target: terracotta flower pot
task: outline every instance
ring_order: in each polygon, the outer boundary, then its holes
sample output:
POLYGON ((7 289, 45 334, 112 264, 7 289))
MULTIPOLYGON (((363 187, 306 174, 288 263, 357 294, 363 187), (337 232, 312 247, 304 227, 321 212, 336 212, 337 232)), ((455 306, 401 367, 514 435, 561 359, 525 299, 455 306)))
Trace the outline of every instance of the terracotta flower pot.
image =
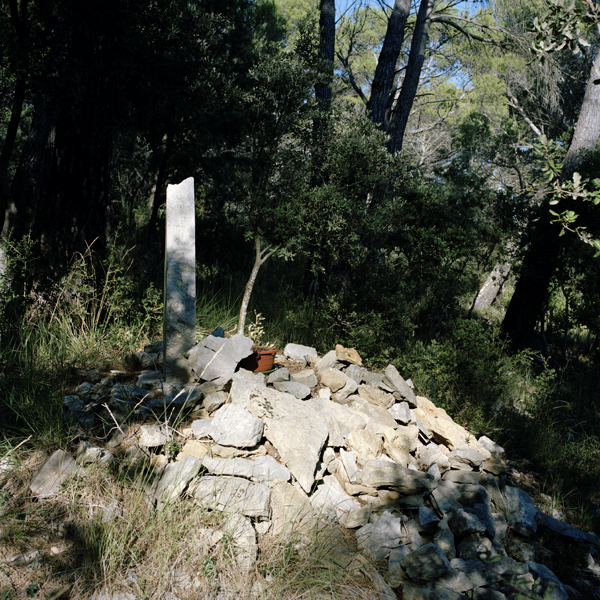
POLYGON ((269 348, 255 348, 253 354, 245 358, 239 363, 239 367, 255 372, 264 372, 272 370, 274 367, 274 363, 275 357, 278 351, 277 349, 269 348))

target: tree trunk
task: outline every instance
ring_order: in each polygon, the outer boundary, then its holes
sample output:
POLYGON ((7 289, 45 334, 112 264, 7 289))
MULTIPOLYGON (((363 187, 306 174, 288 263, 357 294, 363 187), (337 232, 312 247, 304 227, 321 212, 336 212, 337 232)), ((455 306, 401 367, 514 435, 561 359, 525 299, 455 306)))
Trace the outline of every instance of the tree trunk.
POLYGON ((374 76, 370 96, 367 107, 374 122, 382 125, 384 130, 388 130, 390 118, 390 112, 396 91, 397 69, 398 61, 404 38, 404 32, 410 9, 410 0, 395 0, 394 6, 388 22, 386 33, 374 76))
POLYGON ((321 61, 321 70, 324 76, 324 80, 315 85, 315 94, 317 99, 328 106, 331 100, 331 84, 333 80, 333 71, 335 52, 335 0, 320 0, 320 9, 319 32, 320 37, 319 48, 319 57, 321 61))
MULTIPOLYGON (((560 227, 550 223, 550 216, 543 206, 541 218, 534 224, 529 248, 525 256, 521 273, 502 325, 502 331, 512 342, 514 348, 522 348, 528 345, 539 315, 543 307, 550 281, 557 265, 560 248, 560 227)), ((587 152, 594 151, 600 134, 600 86, 593 83, 600 68, 600 51, 595 57, 571 144, 563 162, 562 181, 570 179, 587 152)))
POLYGON ((421 73, 425 58, 425 53, 429 37, 429 32, 431 24, 431 15, 433 11, 435 0, 421 0, 413 34, 407 67, 399 97, 394 112, 391 135, 390 152, 399 152, 402 148, 404 135, 410 114, 418 89, 421 73))
POLYGON ((246 317, 251 294, 260 268, 266 261, 277 249, 270 250, 270 246, 267 246, 265 249, 261 250, 261 237, 257 233, 255 236, 255 261, 248 281, 245 290, 241 306, 238 320, 238 324, 236 328, 237 333, 244 334, 246 317))

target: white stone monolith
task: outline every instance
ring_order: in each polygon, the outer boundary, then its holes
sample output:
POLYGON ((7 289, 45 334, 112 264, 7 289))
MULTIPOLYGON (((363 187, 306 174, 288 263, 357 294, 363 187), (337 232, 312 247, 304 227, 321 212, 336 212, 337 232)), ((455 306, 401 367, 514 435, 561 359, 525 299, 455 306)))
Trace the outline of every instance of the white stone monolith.
POLYGON ((183 355, 195 344, 196 326, 195 244, 195 220, 194 179, 190 177, 179 184, 167 186, 166 213, 166 228, 163 332, 165 377, 170 380, 174 379, 187 381, 189 377, 187 362, 183 355))

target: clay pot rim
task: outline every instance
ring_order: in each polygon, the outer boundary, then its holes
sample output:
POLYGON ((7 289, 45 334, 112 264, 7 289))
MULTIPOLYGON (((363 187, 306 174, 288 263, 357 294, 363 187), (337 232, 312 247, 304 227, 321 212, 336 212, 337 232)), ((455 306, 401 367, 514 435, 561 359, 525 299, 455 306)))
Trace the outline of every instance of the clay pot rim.
POLYGON ((269 347, 263 346, 253 346, 252 349, 253 352, 262 353, 276 353, 280 351, 276 348, 269 347))

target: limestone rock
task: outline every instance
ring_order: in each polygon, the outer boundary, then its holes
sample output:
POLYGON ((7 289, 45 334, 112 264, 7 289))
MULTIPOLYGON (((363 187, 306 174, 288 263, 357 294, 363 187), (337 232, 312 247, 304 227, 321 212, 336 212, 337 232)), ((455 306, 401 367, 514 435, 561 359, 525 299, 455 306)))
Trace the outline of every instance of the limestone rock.
POLYGON ((415 425, 408 425, 406 426, 399 426, 396 430, 396 436, 395 441, 402 447, 406 448, 408 452, 414 452, 417 448, 418 444, 419 428, 415 425))
POLYGON ((414 551, 402 560, 401 564, 410 579, 416 583, 426 583, 436 580, 450 572, 451 568, 450 563, 442 550, 434 544, 427 544, 414 551))
POLYGON ((346 493, 337 479, 332 476, 326 476, 323 480, 323 484, 319 485, 310 498, 310 502, 317 512, 324 515, 337 522, 344 524, 348 513, 360 509, 361 505, 357 500, 346 493))
POLYGON ((375 421, 387 427, 396 428, 399 427, 394 418, 390 415, 388 411, 382 407, 376 406, 357 396, 353 396, 351 401, 348 405, 351 409, 363 416, 368 421, 375 421))
POLYGON ((158 424, 152 424, 150 425, 142 425, 140 429, 140 438, 139 445, 143 447, 157 447, 166 444, 170 439, 170 434, 165 428, 165 427, 158 424))
POLYGON ((357 351, 353 348, 345 348, 338 344, 335 349, 336 353, 336 357, 338 361, 350 363, 354 364, 358 366, 362 366, 362 360, 357 351))
POLYGON ((267 483, 274 480, 281 480, 288 481, 290 478, 290 472, 285 466, 280 464, 272 457, 268 455, 249 459, 241 458, 228 459, 217 457, 203 456, 202 464, 211 474, 218 475, 227 475, 244 477, 260 483, 267 483))
POLYGON ((285 481, 273 481, 271 485, 271 517, 273 534, 277 536, 289 534, 297 531, 304 534, 313 532, 318 523, 318 516, 305 493, 285 481))
POLYGON ((376 522, 367 524, 356 531, 356 537, 358 548, 366 557, 375 562, 384 558, 395 548, 399 546, 402 542, 402 523, 401 519, 392 515, 389 511, 385 511, 376 522))
POLYGON ((232 514, 226 524, 226 530, 231 536, 235 552, 235 560, 239 568, 244 572, 249 571, 255 564, 258 552, 258 547, 256 541, 256 534, 251 522, 248 518, 241 515, 232 514))
POLYGON ((416 419, 407 402, 401 402, 395 404, 388 409, 388 411, 392 416, 395 420, 404 425, 407 425, 416 422, 416 419))
POLYGON ((230 393, 231 403, 246 408, 249 402, 251 393, 257 388, 266 386, 263 374, 256 374, 244 369, 239 369, 231 378, 231 386, 230 393))
POLYGON ((367 460, 363 465, 361 476, 361 484, 373 487, 389 487, 398 491, 406 495, 410 495, 423 491, 430 491, 436 487, 436 482, 430 475, 420 472, 416 472, 386 460, 367 460))
POLYGON ((412 389, 400 375, 395 367, 391 364, 386 367, 384 381, 398 393, 402 399, 406 400, 411 407, 416 407, 416 397, 412 389))
POLYGON ((372 432, 365 429, 361 429, 350 433, 346 438, 347 445, 350 450, 354 450, 360 459, 363 461, 376 458, 381 455, 383 448, 383 436, 372 432))
POLYGON ((439 444, 443 444, 452 450, 466 443, 467 436, 466 431, 452 421, 445 418, 437 411, 433 412, 420 406, 413 409, 413 413, 418 422, 428 429, 431 433, 435 442, 439 444))
POLYGON ((268 383, 273 384, 279 382, 290 381, 291 377, 289 369, 283 367, 276 370, 269 374, 268 379, 268 383))
POLYGON ((367 369, 359 366, 355 364, 350 364, 346 369, 346 375, 352 379, 359 385, 361 384, 366 373, 367 369))
POLYGON ((318 355, 316 349, 306 346, 298 344, 288 343, 284 349, 284 355, 288 357, 291 361, 307 362, 309 363, 318 359, 318 355))
POLYGON ((314 480, 315 470, 328 436, 328 430, 325 424, 305 403, 288 394, 265 388, 254 392, 249 405, 249 410, 265 424, 264 435, 280 454, 282 462, 286 465, 305 491, 310 492, 314 480))
POLYGON ((304 403, 326 424, 329 434, 328 445, 334 447, 340 447, 345 445, 345 437, 351 433, 365 428, 367 422, 366 418, 352 410, 348 407, 329 400, 318 398, 311 398, 304 403))
POLYGON ((527 561, 527 565, 535 580, 533 591, 537 593, 545 599, 550 600, 568 600, 569 597, 563 584, 549 568, 541 564, 529 561, 527 561))
POLYGON ((507 512, 506 517, 509 526, 522 535, 530 538, 537 530, 540 514, 529 495, 525 491, 506 485, 502 493, 505 501, 507 512))
POLYGON ((346 384, 346 378, 342 372, 336 369, 330 368, 326 368, 319 371, 319 379, 321 384, 329 388, 334 393, 344 388, 346 384))
POLYGON ((319 373, 326 369, 335 369, 342 366, 338 362, 336 356, 336 351, 332 350, 316 362, 315 367, 316 372, 319 373))
POLYGON ((222 377, 232 377, 239 362, 252 354, 252 340, 239 333, 229 338, 220 338, 210 335, 206 337, 187 352, 188 367, 195 373, 198 379, 206 381, 212 381, 222 377))
POLYGON ((448 459, 452 468, 454 469, 471 471, 472 470, 479 467, 483 462, 484 458, 480 453, 464 444, 457 447, 448 455, 448 459))
POLYGON ((203 506, 212 510, 217 510, 232 513, 240 513, 250 517, 265 518, 270 517, 270 490, 268 486, 258 483, 254 483, 242 478, 219 476, 204 476, 191 483, 187 493, 194 498, 203 506))
POLYGON ((75 460, 66 452, 59 449, 54 452, 45 462, 32 480, 29 487, 34 495, 38 498, 47 498, 57 494, 63 483, 65 483, 76 468, 77 464, 75 460))
POLYGON ((291 376, 292 381, 301 384, 310 388, 317 386, 318 382, 317 377, 313 369, 306 369, 297 373, 296 373, 291 376))
POLYGON ((394 404, 395 400, 392 394, 387 393, 382 390, 364 385, 358 385, 358 395, 372 404, 382 407, 389 410, 394 404))
POLYGON ((228 446, 234 446, 240 448, 253 447, 260 441, 263 435, 264 426, 262 421, 247 410, 238 405, 231 404, 227 404, 214 413, 214 417, 210 425, 209 434, 217 443, 228 446))
POLYGON ((274 388, 281 392, 289 393, 299 399, 302 400, 310 396, 311 391, 309 387, 301 383, 293 381, 288 381, 286 382, 276 382, 273 384, 274 388))
POLYGON ((202 464, 198 458, 191 456, 187 456, 181 460, 168 464, 165 468, 156 488, 154 495, 158 502, 166 503, 177 499, 186 488, 191 480, 199 473, 202 464))

